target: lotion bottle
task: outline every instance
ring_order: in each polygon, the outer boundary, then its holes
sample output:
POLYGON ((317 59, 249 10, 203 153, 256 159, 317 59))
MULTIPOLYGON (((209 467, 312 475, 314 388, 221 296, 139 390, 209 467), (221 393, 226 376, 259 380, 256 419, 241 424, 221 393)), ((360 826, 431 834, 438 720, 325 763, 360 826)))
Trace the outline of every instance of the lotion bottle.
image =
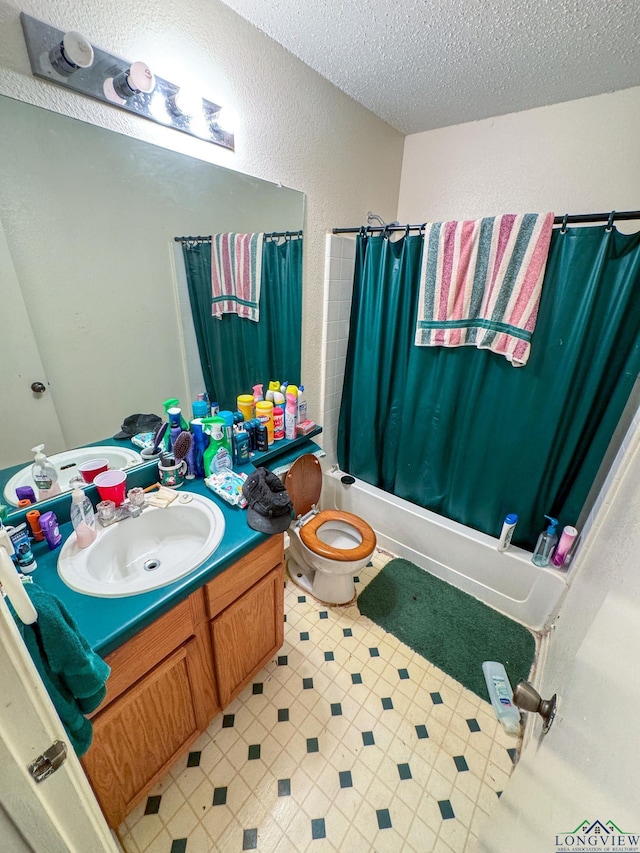
POLYGON ((79 548, 87 548, 96 538, 97 534, 93 507, 87 495, 80 489, 74 489, 72 493, 72 501, 70 513, 72 525, 76 534, 76 540, 79 548))
POLYGON ((509 734, 518 735, 520 731, 520 712, 513 702, 513 695, 509 679, 503 664, 495 661, 485 661, 482 665, 483 672, 492 705, 498 719, 509 734))

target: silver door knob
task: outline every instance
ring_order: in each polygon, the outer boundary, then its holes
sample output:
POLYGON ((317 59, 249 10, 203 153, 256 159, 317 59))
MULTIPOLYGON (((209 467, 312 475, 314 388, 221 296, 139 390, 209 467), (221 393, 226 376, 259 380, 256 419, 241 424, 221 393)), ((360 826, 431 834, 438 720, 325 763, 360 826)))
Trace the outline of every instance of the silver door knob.
POLYGON ((46 390, 46 386, 42 382, 36 381, 31 384, 31 390, 36 394, 43 394, 46 390))

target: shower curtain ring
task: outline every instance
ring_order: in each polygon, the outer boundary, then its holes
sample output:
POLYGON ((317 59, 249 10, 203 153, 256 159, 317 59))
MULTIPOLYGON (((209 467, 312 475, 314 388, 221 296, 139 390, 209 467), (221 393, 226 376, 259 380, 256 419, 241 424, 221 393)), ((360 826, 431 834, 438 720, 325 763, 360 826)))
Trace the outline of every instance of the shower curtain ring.
POLYGON ((424 222, 420 227, 419 233, 421 237, 424 237, 426 229, 426 227, 428 223, 426 222, 424 222))
POLYGON ((612 210, 609 216, 607 224, 606 229, 609 232, 613 230, 613 223, 615 215, 615 210, 612 210))
POLYGON ((560 229, 562 234, 565 234, 567 230, 568 213, 565 213, 564 217, 563 217, 561 229, 560 229))
POLYGON ((410 226, 408 223, 405 230, 405 238, 408 238, 410 230, 410 226))

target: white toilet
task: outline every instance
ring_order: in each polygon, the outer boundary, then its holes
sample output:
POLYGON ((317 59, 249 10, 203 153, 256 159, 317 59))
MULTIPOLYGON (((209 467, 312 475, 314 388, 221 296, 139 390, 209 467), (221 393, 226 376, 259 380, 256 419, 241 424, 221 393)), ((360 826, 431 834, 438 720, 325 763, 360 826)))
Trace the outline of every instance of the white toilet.
POLYGON ((285 485, 294 507, 296 519, 289 528, 290 543, 288 563, 289 574, 294 583, 323 603, 331 605, 342 605, 351 603, 356 597, 353 577, 370 561, 376 546, 376 536, 374 531, 363 519, 351 513, 337 510, 317 510, 322 486, 322 471, 318 459, 309 453, 297 459, 286 474, 285 485))

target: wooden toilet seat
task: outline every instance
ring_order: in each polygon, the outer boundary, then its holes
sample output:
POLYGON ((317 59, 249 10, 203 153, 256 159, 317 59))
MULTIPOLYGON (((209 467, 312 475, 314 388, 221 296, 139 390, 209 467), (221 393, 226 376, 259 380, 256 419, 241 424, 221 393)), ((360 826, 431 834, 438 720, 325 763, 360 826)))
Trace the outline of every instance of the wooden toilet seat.
POLYGON ((300 539, 307 548, 318 555, 334 561, 348 562, 363 559, 372 554, 376 546, 376 535, 372 528, 362 519, 356 515, 344 511, 326 510, 321 512, 303 525, 299 531, 300 539), (318 529, 328 521, 341 521, 355 528, 362 538, 362 542, 354 548, 348 549, 335 548, 319 539, 317 533, 318 529))

